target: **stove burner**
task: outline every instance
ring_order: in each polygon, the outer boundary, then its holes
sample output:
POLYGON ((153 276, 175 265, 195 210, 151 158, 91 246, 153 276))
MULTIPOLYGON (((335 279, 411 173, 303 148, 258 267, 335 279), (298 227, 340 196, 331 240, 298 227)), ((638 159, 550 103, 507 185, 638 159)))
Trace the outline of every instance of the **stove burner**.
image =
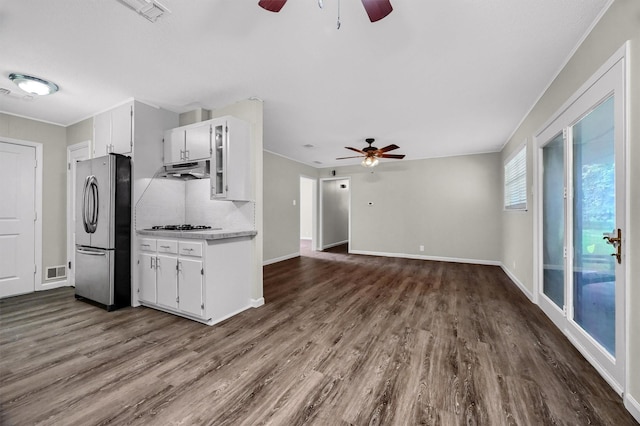
POLYGON ((204 230, 211 229, 211 226, 201 225, 181 224, 179 225, 162 225, 152 226, 151 230, 164 230, 179 231, 200 230, 204 230))

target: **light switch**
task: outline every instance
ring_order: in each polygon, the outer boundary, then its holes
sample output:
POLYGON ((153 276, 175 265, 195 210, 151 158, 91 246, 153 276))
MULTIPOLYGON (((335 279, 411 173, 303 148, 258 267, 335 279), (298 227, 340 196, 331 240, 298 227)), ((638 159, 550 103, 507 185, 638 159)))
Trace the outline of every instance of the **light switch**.
POLYGON ((294 198, 293 202, 293 206, 296 206, 296 201, 294 198))

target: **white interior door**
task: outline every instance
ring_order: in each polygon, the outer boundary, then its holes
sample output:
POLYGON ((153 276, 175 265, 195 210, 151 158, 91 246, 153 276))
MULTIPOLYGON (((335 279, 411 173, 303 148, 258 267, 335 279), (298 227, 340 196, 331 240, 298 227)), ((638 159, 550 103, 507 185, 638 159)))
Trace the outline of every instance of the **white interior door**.
POLYGON ((36 210, 35 195, 36 173, 36 147, 0 142, 0 201, 0 267, 0 297, 6 297, 35 291, 35 274, 36 270, 35 253, 35 214, 36 210))
POLYGON ((538 261, 539 291, 539 305, 618 393, 624 390, 626 346, 625 338, 626 242, 625 98, 625 72, 624 59, 613 63, 570 103, 547 128, 538 135, 540 164, 539 168, 540 208, 538 213, 539 245, 538 261))
POLYGON ((75 240, 76 218, 76 163, 89 158, 90 154, 89 141, 86 141, 67 147, 67 161, 68 165, 67 178, 67 272, 67 284, 70 286, 75 286, 75 240))

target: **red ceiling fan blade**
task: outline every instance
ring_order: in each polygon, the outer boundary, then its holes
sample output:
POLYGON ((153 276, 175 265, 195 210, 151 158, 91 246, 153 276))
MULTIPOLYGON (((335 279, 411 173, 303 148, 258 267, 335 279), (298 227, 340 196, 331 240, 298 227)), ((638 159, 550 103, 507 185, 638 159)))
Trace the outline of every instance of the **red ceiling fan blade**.
POLYGON ((392 12, 393 8, 389 0, 362 0, 363 5, 368 15, 371 22, 375 22, 385 17, 392 12))
POLYGON ((258 3, 260 7, 261 7, 266 10, 273 12, 279 12, 285 4, 287 0, 260 0, 258 3))
POLYGON ((402 159, 406 156, 405 155, 389 154, 383 154, 378 157, 383 158, 387 158, 402 159))
POLYGON ((355 158, 362 158, 362 156, 352 156, 348 157, 344 157, 336 158, 336 160, 348 159, 355 158))
POLYGON ((345 147, 345 148, 359 153, 365 155, 367 155, 367 153, 361 150, 351 147, 345 147))
POLYGON ((392 144, 377 150, 382 153, 390 151, 397 149, 399 149, 399 146, 395 145, 396 144, 392 144))

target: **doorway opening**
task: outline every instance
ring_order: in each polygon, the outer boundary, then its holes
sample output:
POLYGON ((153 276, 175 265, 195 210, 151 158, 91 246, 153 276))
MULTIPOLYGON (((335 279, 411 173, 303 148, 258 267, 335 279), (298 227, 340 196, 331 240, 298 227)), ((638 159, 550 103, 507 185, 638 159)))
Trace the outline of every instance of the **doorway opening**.
POLYGON ((300 233, 299 237, 300 245, 300 256, 308 255, 317 250, 317 202, 317 180, 310 177, 300 176, 299 197, 300 227, 300 233))
POLYGON ((320 214, 318 240, 318 249, 323 250, 340 246, 346 246, 346 251, 349 251, 350 228, 351 181, 349 177, 338 177, 334 178, 320 179, 320 190, 319 197, 320 203, 319 210, 320 214))

